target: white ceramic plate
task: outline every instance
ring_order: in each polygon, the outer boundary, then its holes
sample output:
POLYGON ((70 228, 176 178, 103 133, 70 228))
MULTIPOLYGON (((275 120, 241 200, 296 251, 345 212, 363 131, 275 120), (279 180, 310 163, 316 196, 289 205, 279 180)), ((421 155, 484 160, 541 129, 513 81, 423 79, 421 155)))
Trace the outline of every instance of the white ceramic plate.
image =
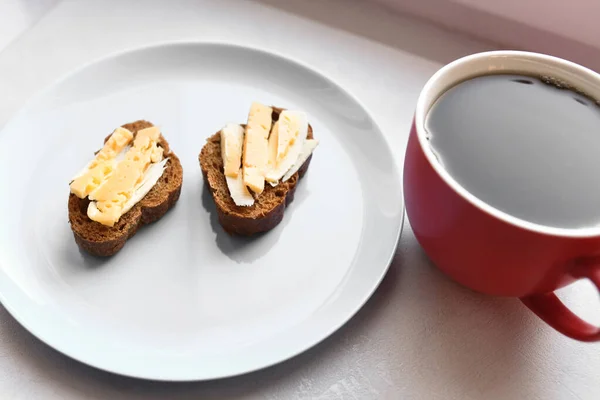
POLYGON ((343 89, 319 74, 295 62, 257 50, 221 44, 181 43, 145 48, 99 60, 71 74, 34 98, 0 133, 0 300, 20 323, 48 345, 84 363, 119 374, 158 380, 200 380, 237 375, 275 364, 308 349, 338 329, 364 304, 382 279, 393 256, 402 225, 403 207, 399 174, 384 137, 367 112, 343 89), (228 122, 245 122, 251 101, 305 110, 320 142, 310 167, 279 227, 253 240, 229 237, 217 223, 213 203, 204 187, 197 157, 206 139, 228 122), (68 182, 100 146, 104 136, 120 124, 143 118, 158 124, 183 163, 184 181, 179 204, 157 223, 142 229, 115 257, 103 260, 81 253, 73 240, 67 217, 68 182))

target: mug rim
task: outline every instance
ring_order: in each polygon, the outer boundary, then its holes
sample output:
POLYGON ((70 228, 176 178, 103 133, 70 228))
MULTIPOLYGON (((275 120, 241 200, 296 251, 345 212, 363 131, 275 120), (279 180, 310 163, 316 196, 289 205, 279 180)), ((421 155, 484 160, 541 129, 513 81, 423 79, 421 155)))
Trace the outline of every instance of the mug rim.
MULTIPOLYGON (((476 63, 486 59, 491 60, 493 58, 518 59, 537 62, 557 69, 578 77, 583 77, 600 85, 600 74, 593 71, 579 64, 557 57, 534 52, 511 50, 496 50, 476 53, 459 58, 445 65, 429 78, 419 95, 415 115, 415 129, 420 146, 426 158, 431 166, 447 185, 461 197, 480 210, 496 219, 516 227, 541 234, 573 238, 587 238, 600 236, 600 225, 580 228, 562 228, 543 225, 535 223, 513 216, 490 205, 477 197, 464 188, 439 162, 429 144, 425 127, 425 118, 431 106, 444 92, 462 82, 473 77, 497 74, 497 69, 489 69, 487 73, 466 74, 461 78, 447 85, 441 90, 434 88, 452 72, 462 66, 476 63)), ((500 72, 502 73, 519 73, 519 68, 500 72)), ((525 74, 528 71, 520 71, 525 74)))

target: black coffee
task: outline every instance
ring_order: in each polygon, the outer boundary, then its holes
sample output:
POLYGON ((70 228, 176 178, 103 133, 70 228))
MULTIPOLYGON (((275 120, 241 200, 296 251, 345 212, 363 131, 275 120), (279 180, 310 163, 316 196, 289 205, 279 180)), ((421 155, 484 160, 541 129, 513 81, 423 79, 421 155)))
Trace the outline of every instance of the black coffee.
POLYGON ((432 148, 441 163, 454 179, 468 191, 491 206, 523 220, 547 226, 566 228, 580 228, 600 225, 600 106, 588 97, 566 87, 555 80, 516 75, 487 75, 464 81, 445 92, 435 103, 427 116, 425 125, 432 148))

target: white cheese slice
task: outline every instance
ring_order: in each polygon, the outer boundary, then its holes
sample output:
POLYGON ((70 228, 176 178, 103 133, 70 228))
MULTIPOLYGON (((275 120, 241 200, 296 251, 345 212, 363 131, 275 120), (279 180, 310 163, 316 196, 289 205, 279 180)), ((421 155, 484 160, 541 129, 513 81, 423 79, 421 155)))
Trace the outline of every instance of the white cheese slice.
POLYGON ((283 182, 285 182, 299 170, 309 157, 317 146, 319 142, 315 139, 308 139, 304 141, 302 150, 299 156, 294 164, 285 174, 282 179, 283 182))
MULTIPOLYGON (((292 168, 302 151, 308 132, 308 119, 306 114, 302 112, 285 110, 281 114, 278 123, 277 151, 276 160, 271 159, 269 164, 270 168, 264 178, 270 183, 276 183, 292 168)), ((269 155, 272 157, 274 152, 269 155)))
POLYGON ((220 131, 221 145, 221 152, 224 165, 224 175, 232 177, 236 177, 240 169, 242 160, 242 152, 244 136, 244 130, 241 125, 237 124, 229 123, 220 131))
POLYGON ((230 195, 234 202, 238 206, 250 206, 254 204, 254 198, 244 183, 242 171, 240 169, 236 177, 229 176, 225 176, 230 195))

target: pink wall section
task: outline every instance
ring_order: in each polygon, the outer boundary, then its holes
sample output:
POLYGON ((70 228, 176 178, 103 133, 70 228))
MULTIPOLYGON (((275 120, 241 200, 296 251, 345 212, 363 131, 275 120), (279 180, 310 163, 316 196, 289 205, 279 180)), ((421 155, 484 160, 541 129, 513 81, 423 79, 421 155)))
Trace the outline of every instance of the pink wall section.
POLYGON ((525 24, 575 40, 593 46, 600 46, 600 1, 595 0, 464 0, 449 0, 454 3, 461 4, 485 12, 525 24))
POLYGON ((600 0, 373 0, 391 7, 399 11, 415 15, 456 30, 497 43, 499 47, 531 50, 563 57, 600 71, 600 0))

